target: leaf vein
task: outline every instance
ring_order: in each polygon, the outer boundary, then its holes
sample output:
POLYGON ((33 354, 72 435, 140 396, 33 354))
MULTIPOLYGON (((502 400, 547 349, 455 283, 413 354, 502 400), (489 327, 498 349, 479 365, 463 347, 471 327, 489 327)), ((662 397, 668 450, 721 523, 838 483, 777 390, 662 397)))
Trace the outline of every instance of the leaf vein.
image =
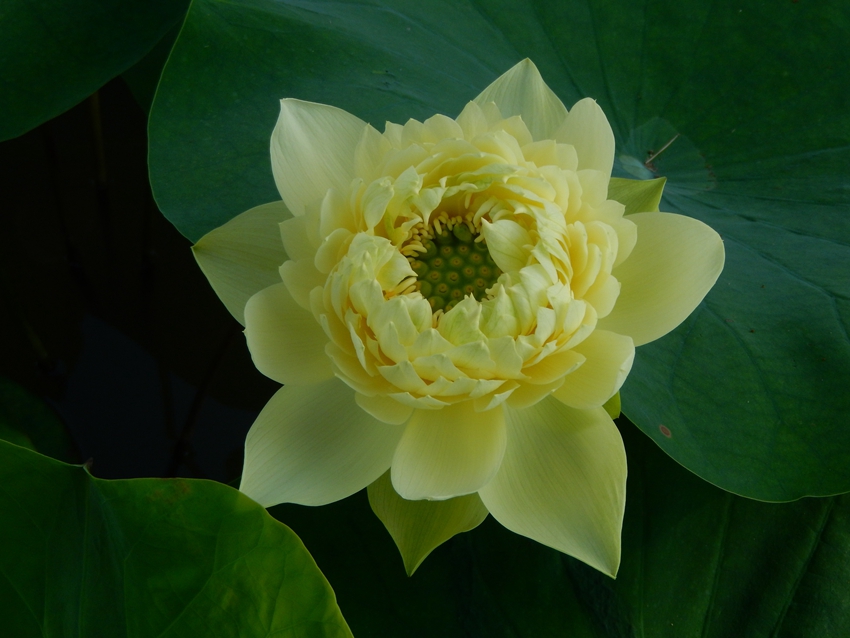
POLYGON ((835 504, 835 498, 831 498, 828 505, 825 510, 820 522, 818 530, 810 551, 804 562, 790 593, 786 598, 784 606, 777 619, 777 622, 770 636, 777 636, 783 624, 795 597, 817 551, 820 544, 823 533, 831 519, 835 504))
POLYGON ((707 607, 705 613, 703 626, 700 636, 707 636, 711 622, 712 614, 716 600, 721 578, 721 568, 727 543, 731 517, 731 512, 734 501, 730 493, 724 493, 725 506, 723 512, 722 527, 719 540, 719 544, 713 567, 714 577, 707 607))

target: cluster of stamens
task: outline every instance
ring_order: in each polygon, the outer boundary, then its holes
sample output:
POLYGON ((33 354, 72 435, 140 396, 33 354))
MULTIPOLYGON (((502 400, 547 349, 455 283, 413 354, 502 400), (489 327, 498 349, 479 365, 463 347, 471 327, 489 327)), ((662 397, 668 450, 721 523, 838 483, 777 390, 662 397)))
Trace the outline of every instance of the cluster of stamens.
POLYGON ((428 301, 436 318, 449 311, 466 296, 471 295, 480 302, 502 273, 491 256, 481 233, 480 219, 475 219, 471 211, 464 216, 456 215, 452 216, 442 211, 427 225, 420 223, 413 227, 407 240, 403 242, 400 251, 408 260, 417 277, 415 281, 407 283, 405 292, 419 291, 428 301))

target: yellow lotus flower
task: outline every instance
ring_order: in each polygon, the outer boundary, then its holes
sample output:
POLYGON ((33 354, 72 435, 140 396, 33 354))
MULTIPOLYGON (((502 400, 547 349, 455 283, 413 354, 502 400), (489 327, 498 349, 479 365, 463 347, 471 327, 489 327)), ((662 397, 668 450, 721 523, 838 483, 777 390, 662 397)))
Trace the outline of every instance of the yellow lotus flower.
POLYGON ((248 346, 258 370, 284 385, 261 412, 248 435, 241 490, 265 506, 288 502, 317 506, 342 499, 368 486, 371 504, 396 539, 410 573, 438 543, 481 522, 488 512, 509 529, 571 555, 613 577, 619 565, 621 527, 625 501, 626 459, 620 435, 603 405, 617 393, 631 368, 635 347, 665 335, 691 313, 717 279, 724 261, 723 243, 713 230, 693 218, 657 212, 658 184, 620 181, 609 190, 615 138, 604 115, 593 99, 580 100, 569 112, 543 81, 534 65, 526 59, 498 79, 453 119, 442 115, 401 125, 388 123, 383 134, 349 113, 329 106, 285 98, 271 142, 272 168, 283 201, 254 208, 203 238, 195 247, 196 257, 221 299, 246 328, 248 346), (647 188, 655 190, 654 201, 634 214, 609 196, 616 189, 628 203, 647 199, 647 188))

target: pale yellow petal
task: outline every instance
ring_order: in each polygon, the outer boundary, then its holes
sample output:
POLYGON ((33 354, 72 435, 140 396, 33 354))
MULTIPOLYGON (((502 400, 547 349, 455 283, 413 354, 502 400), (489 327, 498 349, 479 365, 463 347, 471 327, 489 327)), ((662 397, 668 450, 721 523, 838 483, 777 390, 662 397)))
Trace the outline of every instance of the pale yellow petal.
POLYGON ((498 107, 504 119, 517 115, 522 118, 535 140, 550 139, 563 122, 567 116, 567 110, 561 101, 543 80, 537 68, 529 59, 525 59, 498 78, 473 101, 481 107, 493 101, 498 107))
POLYGON ((464 134, 465 140, 472 140, 477 136, 486 133, 489 127, 486 119, 480 107, 475 102, 469 102, 457 118, 457 122, 464 134))
POLYGON ((318 245, 314 246, 311 241, 307 229, 306 218, 303 216, 299 217, 292 217, 279 225, 279 229, 280 237, 289 259, 294 260, 312 259, 315 255, 318 245))
POLYGON ((699 304, 717 280, 724 265, 725 255, 722 239, 713 229, 693 218, 667 213, 638 213, 628 217, 637 227, 637 243, 629 258, 612 271, 621 284, 621 292, 612 313, 599 321, 598 328, 631 336, 636 346, 652 341, 668 333, 682 322, 699 304))
POLYGON ((585 362, 584 352, 577 347, 572 349, 550 354, 534 365, 523 369, 523 373, 529 377, 528 381, 532 384, 548 384, 569 374, 574 374, 576 369, 582 367, 585 362))
POLYGON ((354 392, 339 380, 334 378, 318 384, 301 387, 282 387, 272 398, 262 411, 248 433, 245 446, 245 460, 240 490, 265 507, 286 502, 317 506, 343 499, 371 484, 388 469, 403 428, 379 422, 358 407, 354 400, 354 392))
POLYGON ((311 310, 310 295, 314 289, 325 284, 328 277, 317 270, 312 260, 307 259, 295 260, 290 259, 282 264, 279 269, 279 276, 286 285, 290 293, 298 304, 306 310, 311 310))
POLYGON ((506 405, 511 408, 520 409, 534 405, 552 393, 564 383, 564 379, 560 378, 546 384, 537 384, 527 383, 520 386, 510 394, 506 401, 506 405))
POLYGON ((310 384, 331 378, 333 374, 330 360, 324 350, 329 338, 310 312, 305 310, 295 302, 284 284, 280 283, 264 289, 251 298, 245 308, 246 338, 254 363, 260 372, 278 382, 298 386, 310 384))
POLYGON ((505 272, 519 271, 528 264, 529 257, 534 244, 528 231, 512 220, 501 220, 491 223, 484 220, 482 228, 482 233, 486 240, 489 252, 496 264, 505 272))
POLYGON ((355 153, 355 174, 368 182, 380 177, 380 171, 385 156, 392 148, 391 143, 382 135, 370 125, 366 125, 363 129, 355 153))
POLYGON ((573 352, 584 356, 586 360, 579 368, 567 375, 564 384, 553 393, 554 397, 571 407, 578 409, 592 409, 603 405, 618 392, 632 367, 635 351, 632 338, 614 333, 597 329, 585 340, 573 348, 573 352))
POLYGON ((346 190, 354 176, 355 150, 367 124, 358 118, 338 108, 294 99, 283 99, 281 103, 281 111, 271 139, 272 170, 278 190, 293 215, 299 216, 304 214, 305 205, 319 203, 330 188, 346 190))
POLYGON ((584 411, 572 409, 550 397, 523 411, 505 408, 508 431, 507 450, 498 474, 478 492, 490 513, 507 528, 574 557, 612 577, 616 575, 620 560, 621 532, 625 502, 626 472, 625 450, 617 429, 603 408, 584 411))
POLYGON ((412 500, 426 499, 443 500, 477 491, 495 475, 505 450, 505 425, 501 408, 477 413, 470 400, 436 410, 416 410, 407 425, 394 457, 392 465, 392 482, 397 492, 404 498, 412 500))
POLYGON ((613 132, 603 111, 593 99, 586 98, 576 103, 570 110, 569 114, 555 134, 553 138, 559 142, 573 145, 577 153, 579 170, 590 169, 601 171, 606 177, 610 177, 614 157, 615 143, 613 132))
POLYGON ((280 281, 278 268, 287 258, 278 228, 280 223, 292 217, 283 202, 273 202, 250 209, 202 237, 192 248, 196 260, 214 290, 230 313, 244 326, 244 307, 250 297, 259 291, 280 281))
POLYGON ((388 424, 399 425, 405 423, 412 413, 414 409, 384 395, 380 395, 368 396, 358 393, 355 396, 356 403, 365 411, 373 416, 380 421, 388 424))
POLYGON ((425 558, 437 547, 457 534, 474 529, 487 517, 487 511, 477 494, 466 495, 443 501, 414 501, 402 499, 393 489, 389 471, 368 487, 368 496, 371 507, 393 538, 401 554, 407 574, 412 575, 425 558))

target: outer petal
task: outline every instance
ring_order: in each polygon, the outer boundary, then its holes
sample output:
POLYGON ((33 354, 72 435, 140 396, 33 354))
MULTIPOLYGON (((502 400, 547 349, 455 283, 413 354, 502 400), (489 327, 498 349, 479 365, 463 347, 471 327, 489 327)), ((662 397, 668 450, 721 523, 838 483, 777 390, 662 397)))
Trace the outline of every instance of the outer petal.
POLYGON ((635 352, 634 344, 630 337, 596 329, 588 338, 573 348, 573 351, 585 356, 586 360, 579 368, 567 376, 562 386, 553 393, 554 397, 569 406, 578 409, 590 409, 602 406, 618 392, 631 369, 635 352))
POLYGON ((715 283, 724 265, 725 255, 722 239, 712 228, 693 218, 667 213, 637 213, 627 218, 638 226, 637 245, 627 260, 614 269, 613 273, 621 283, 621 293, 611 313, 599 321, 598 328, 633 337, 635 347, 662 337, 677 326, 693 311, 715 283))
POLYGON ((610 176, 613 164, 615 145, 614 136, 609 123, 603 111, 593 99, 585 98, 574 105, 560 128, 555 132, 554 137, 557 141, 573 145, 576 149, 578 160, 578 170, 591 169, 600 171, 605 174, 606 178, 610 176))
POLYGON ((391 475, 394 488, 404 499, 415 500, 423 499, 442 500, 478 491, 496 474, 505 451, 505 425, 502 410, 496 409, 475 413, 472 401, 465 401, 437 410, 416 410, 410 420, 393 458, 391 475))
POLYGON ((405 423, 412 413, 414 409, 409 406, 401 403, 387 396, 383 395, 368 396, 358 393, 354 396, 358 406, 382 422, 397 425, 405 423))
POLYGON ((457 534, 474 529, 486 518, 488 512, 477 493, 442 501, 410 501, 401 498, 393 488, 389 471, 368 487, 369 502, 373 510, 391 534, 402 556, 407 574, 412 575, 425 558, 437 547, 457 534))
POLYGON ((625 502, 626 460, 624 447, 618 431, 604 409, 581 411, 572 409, 551 397, 525 410, 505 409, 508 426, 508 447, 501 467, 495 478, 478 492, 492 515, 508 529, 573 556, 612 577, 616 574, 620 559, 620 539, 625 502))
POLYGON ((645 180, 638 180, 619 178, 611 178, 608 187, 608 198, 622 203, 625 207, 625 214, 628 215, 640 212, 658 212, 661 199, 666 181, 666 176, 653 179, 645 180))
POLYGON ((403 428, 378 422, 355 405, 353 391, 336 378, 318 384, 297 388, 283 387, 275 394, 259 415, 248 434, 246 441, 245 462, 240 490, 266 507, 285 502, 307 505, 322 505, 345 498, 370 484, 388 469, 403 428))
POLYGON ((473 101, 480 106, 494 101, 505 118, 520 115, 535 140, 550 139, 567 116, 567 110, 561 101, 543 80, 538 70, 531 60, 525 59, 498 78, 473 101))
POLYGON ((312 315, 296 303, 283 283, 278 283, 263 290, 251 297, 245 309, 246 336, 249 349, 257 369, 265 375, 281 383, 299 386, 329 379, 333 374, 330 360, 324 350, 329 338, 312 315))
POLYGON ((319 202, 331 188, 342 190, 348 188, 354 176, 355 151, 366 124, 358 118, 340 109, 330 106, 292 99, 283 99, 281 103, 281 111, 271 138, 271 154, 273 175, 281 197, 295 216, 303 216, 305 205, 319 202))
POLYGON ((283 201, 278 201, 252 208, 202 237, 192 248, 196 260, 216 293, 233 316, 244 326, 244 307, 249 298, 260 290, 280 281, 278 268, 288 258, 281 241, 278 224, 292 217, 283 201))

